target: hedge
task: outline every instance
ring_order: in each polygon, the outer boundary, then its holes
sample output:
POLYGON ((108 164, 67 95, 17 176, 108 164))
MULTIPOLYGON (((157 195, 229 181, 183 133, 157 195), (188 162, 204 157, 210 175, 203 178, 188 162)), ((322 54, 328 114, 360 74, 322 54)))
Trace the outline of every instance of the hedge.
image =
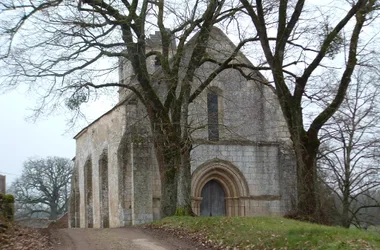
POLYGON ((5 217, 11 220, 13 220, 14 216, 14 196, 9 194, 1 194, 0 192, 0 216, 5 217))

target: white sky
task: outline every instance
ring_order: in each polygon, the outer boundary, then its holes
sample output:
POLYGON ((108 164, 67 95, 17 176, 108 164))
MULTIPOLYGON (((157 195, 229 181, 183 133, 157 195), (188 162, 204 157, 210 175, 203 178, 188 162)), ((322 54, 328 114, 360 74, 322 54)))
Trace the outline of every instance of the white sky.
MULTIPOLYGON (((63 114, 47 117, 43 117, 35 123, 26 120, 26 118, 32 114, 31 108, 35 106, 35 101, 30 95, 19 90, 0 95, 0 174, 5 174, 7 177, 7 182, 8 186, 15 178, 21 174, 23 162, 30 157, 38 157, 57 156, 71 158, 75 157, 75 140, 71 138, 80 131, 81 125, 69 131, 63 114)), ((109 101, 99 101, 96 105, 92 104, 91 110, 87 110, 86 114, 91 114, 91 118, 96 118, 110 108, 111 106, 109 101)), ((331 2, 328 0, 322 2, 331 2)), ((108 100, 112 99, 111 96, 108 100)))
MULTIPOLYGON (((29 95, 19 90, 0 94, 0 165, 0 174, 6 175, 7 188, 21 173, 24 161, 31 157, 40 157, 55 156, 64 157, 72 159, 75 155, 75 141, 72 137, 80 130, 79 126, 73 129, 69 129, 64 114, 57 114, 53 116, 43 117, 38 120, 34 123, 26 118, 32 114, 31 108, 35 107, 35 100, 29 95)), ((111 106, 103 101, 99 101, 92 110, 87 110, 87 113, 91 113, 91 117, 97 117, 106 111, 111 106)))

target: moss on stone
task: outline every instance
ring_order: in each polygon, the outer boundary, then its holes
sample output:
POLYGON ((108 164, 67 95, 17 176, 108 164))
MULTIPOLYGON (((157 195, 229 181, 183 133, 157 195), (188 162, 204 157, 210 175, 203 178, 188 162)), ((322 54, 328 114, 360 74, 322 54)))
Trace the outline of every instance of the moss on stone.
POLYGON ((188 211, 190 210, 184 207, 177 207, 176 209, 175 216, 192 216, 193 214, 188 211))

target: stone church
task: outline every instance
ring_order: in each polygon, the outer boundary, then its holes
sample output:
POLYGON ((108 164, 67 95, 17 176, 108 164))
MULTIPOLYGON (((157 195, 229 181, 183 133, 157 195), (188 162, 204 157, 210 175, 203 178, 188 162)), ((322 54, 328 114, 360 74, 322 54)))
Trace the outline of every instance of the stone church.
MULTIPOLYGON (((291 210, 294 203, 295 179, 295 164, 293 156, 285 147, 290 144, 288 130, 276 97, 269 87, 261 83, 266 80, 259 72, 248 72, 258 80, 246 80, 237 70, 227 69, 217 76, 210 85, 189 107, 189 119, 192 126, 199 128, 192 133, 193 149, 191 153, 191 187, 192 206, 194 213, 201 216, 280 216, 291 210)), ((115 227, 145 223, 160 219, 160 177, 154 151, 149 123, 143 104, 130 92, 120 89, 118 104, 82 130, 74 137, 76 144, 75 165, 69 209, 69 227, 92 227, 96 228, 115 227)), ((208 45, 208 54, 217 57, 230 54, 235 47, 231 41, 221 30, 213 28, 208 45)), ((129 62, 120 60, 119 81, 133 81, 133 74, 129 62)), ((149 50, 158 50, 160 46, 160 33, 150 35, 147 41, 149 50)), ((205 77, 210 71, 211 67, 205 63, 197 72, 199 78, 205 77)), ((150 66, 152 72, 159 70, 159 63, 153 56, 150 66)), ((250 64, 249 60, 241 53, 236 60, 250 64)), ((171 45, 175 50, 175 40, 171 45)))

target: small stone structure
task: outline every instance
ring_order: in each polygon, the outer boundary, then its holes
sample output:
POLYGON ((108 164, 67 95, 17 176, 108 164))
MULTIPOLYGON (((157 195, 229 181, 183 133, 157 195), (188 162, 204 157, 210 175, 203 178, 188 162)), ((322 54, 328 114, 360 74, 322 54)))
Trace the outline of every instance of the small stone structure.
POLYGON ((0 193, 5 194, 6 192, 6 176, 4 175, 0 175, 0 193))
POLYGON ((5 194, 0 193, 0 218, 7 218, 11 220, 15 219, 14 218, 15 211, 14 196, 10 194, 7 195, 5 194))
MULTIPOLYGON (((191 155, 192 189, 191 193, 193 210, 197 215, 256 216, 281 216, 290 210, 294 201, 295 186, 295 162, 291 153, 285 149, 289 144, 289 133, 275 94, 261 82, 266 80, 256 71, 247 72, 258 80, 246 80, 237 70, 227 69, 217 76, 210 85, 189 107, 189 119, 192 126, 200 128, 192 134, 193 148, 191 155)), ((75 169, 72 182, 72 189, 69 208, 69 227, 118 227, 149 222, 160 218, 160 179, 152 142, 151 128, 144 107, 130 91, 119 89, 119 103, 113 108, 81 131, 75 136, 76 146, 75 169)), ((215 27, 211 32, 207 53, 214 58, 221 60, 231 54, 235 47, 226 35, 215 27)), ((134 78, 130 63, 121 59, 119 74, 120 82, 133 84, 134 78)), ((211 64, 206 63, 197 70, 197 79, 204 79, 215 67, 211 64)), ((148 38, 148 50, 159 50, 160 40, 157 33, 148 38)), ((158 64, 152 56, 150 71, 156 74, 160 69, 158 64)), ((251 64, 243 54, 239 54, 237 60, 243 63, 251 64)), ((165 84, 157 85, 158 94, 165 84)), ((200 85, 199 80, 194 80, 194 87, 200 85)), ((172 51, 176 48, 174 41, 172 51)), ((191 50, 191 45, 186 48, 191 50)))

